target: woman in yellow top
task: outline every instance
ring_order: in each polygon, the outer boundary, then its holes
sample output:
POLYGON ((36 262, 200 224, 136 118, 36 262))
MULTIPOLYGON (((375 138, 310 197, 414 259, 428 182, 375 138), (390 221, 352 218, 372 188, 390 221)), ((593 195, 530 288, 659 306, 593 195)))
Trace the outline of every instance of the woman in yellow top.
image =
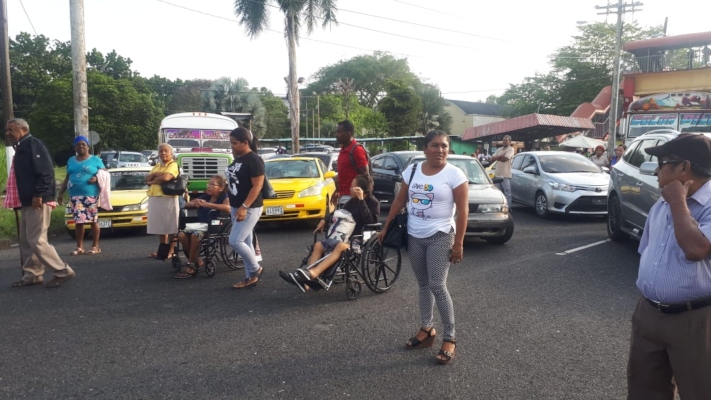
MULTIPOLYGON (((169 243, 169 236, 178 233, 179 204, 178 196, 170 195, 165 195, 162 190, 161 183, 170 181, 175 178, 179 173, 178 165, 173 159, 173 151, 171 146, 167 144, 161 144, 158 150, 159 162, 146 177, 146 183, 150 185, 148 192, 149 199, 148 203, 147 226, 147 233, 158 235, 160 243, 169 243)), ((149 257, 156 257, 158 253, 152 253, 149 257)))

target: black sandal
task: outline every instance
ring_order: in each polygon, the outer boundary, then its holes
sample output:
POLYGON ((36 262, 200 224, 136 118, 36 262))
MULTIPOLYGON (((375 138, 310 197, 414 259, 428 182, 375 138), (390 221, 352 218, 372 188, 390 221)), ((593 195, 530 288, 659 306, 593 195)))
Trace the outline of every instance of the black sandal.
POLYGON ((173 276, 176 279, 182 279, 193 278, 197 275, 198 270, 197 266, 193 266, 190 262, 183 268, 187 268, 192 269, 192 272, 190 273, 182 271, 179 272, 173 276))
POLYGON ((409 339, 406 343, 406 348, 411 349, 429 348, 433 345, 436 335, 436 331, 434 331, 434 327, 430 327, 429 331, 421 327, 420 331, 427 333, 427 337, 421 341, 415 336, 409 339))
POLYGON ((440 349, 436 357, 437 363, 444 365, 449 364, 453 360, 455 356, 456 344, 456 339, 444 339, 443 342, 447 342, 454 345, 451 352, 440 349))

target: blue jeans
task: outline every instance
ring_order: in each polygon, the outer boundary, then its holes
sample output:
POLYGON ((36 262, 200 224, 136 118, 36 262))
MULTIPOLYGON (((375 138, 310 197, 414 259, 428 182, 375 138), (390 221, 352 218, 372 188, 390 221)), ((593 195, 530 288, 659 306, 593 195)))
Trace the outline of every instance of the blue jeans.
POLYGON ((237 221, 236 216, 237 208, 231 207, 232 225, 229 241, 229 246, 242 257, 245 267, 246 278, 250 278, 254 275, 260 267, 257 261, 253 245, 252 232, 262 213, 262 207, 257 207, 248 209, 244 221, 237 221))
POLYGON ((503 178, 503 180, 501 183, 497 183, 496 186, 501 190, 505 197, 507 201, 509 208, 513 207, 512 206, 511 185, 511 178, 503 178))

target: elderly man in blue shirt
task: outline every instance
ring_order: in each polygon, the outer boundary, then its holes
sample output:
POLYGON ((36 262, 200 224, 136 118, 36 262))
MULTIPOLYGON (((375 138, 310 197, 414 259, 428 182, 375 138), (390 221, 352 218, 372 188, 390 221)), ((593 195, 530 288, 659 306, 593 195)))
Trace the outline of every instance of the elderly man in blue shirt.
POLYGON ((647 148, 645 152, 658 158, 658 181, 662 196, 650 210, 639 249, 641 255, 637 285, 642 295, 636 306, 632 318, 632 330, 628 368, 628 400, 673 400, 677 389, 682 400, 711 399, 711 139, 699 134, 685 134, 657 147, 647 148))

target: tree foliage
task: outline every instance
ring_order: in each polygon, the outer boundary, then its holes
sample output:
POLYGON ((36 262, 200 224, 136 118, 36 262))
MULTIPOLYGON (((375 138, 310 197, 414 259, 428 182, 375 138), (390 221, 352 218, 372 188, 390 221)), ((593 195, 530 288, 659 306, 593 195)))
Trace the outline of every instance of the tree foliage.
POLYGON ((418 124, 418 116, 422 108, 422 103, 416 92, 403 81, 394 80, 387 82, 386 87, 387 95, 378 103, 378 108, 384 115, 388 125, 388 131, 390 136, 405 136, 412 135, 416 132, 418 124))
POLYGON ((339 92, 339 81, 346 79, 352 79, 354 92, 358 97, 360 104, 370 108, 374 108, 386 92, 386 83, 390 80, 399 80, 409 85, 419 83, 417 76, 410 69, 406 58, 398 59, 386 52, 376 52, 371 55, 362 55, 324 67, 314 74, 312 78, 313 82, 307 87, 306 92, 329 93, 339 92))
MULTIPOLYGON (((203 111, 220 114, 221 112, 252 113, 251 125, 251 129, 258 137, 262 137, 266 131, 265 113, 265 109, 261 102, 259 94, 249 89, 249 85, 247 80, 243 78, 232 79, 228 77, 223 77, 214 81, 208 90, 204 91, 202 95, 203 111)), ((238 121, 242 127, 250 127, 249 117, 238 121)))
MULTIPOLYGON (((532 77, 526 77, 521 84, 511 84, 504 94, 496 99, 496 103, 510 105, 510 117, 536 112, 560 115, 569 115, 582 103, 592 101, 603 88, 611 83, 613 70, 616 32, 615 24, 595 23, 578 27, 579 34, 572 37, 572 43, 556 50, 550 61, 551 70, 544 74, 537 73, 532 77)), ((644 39, 662 31, 660 26, 641 28, 635 22, 624 26, 622 42, 644 39)), ((487 101, 494 100, 487 97, 487 101)))
POLYGON ((445 100, 441 97, 439 88, 435 85, 422 83, 415 86, 414 90, 420 99, 422 104, 422 108, 418 115, 418 122, 417 131, 424 134, 433 129, 441 130, 446 132, 450 132, 452 123, 452 117, 445 109, 446 104, 445 100))

